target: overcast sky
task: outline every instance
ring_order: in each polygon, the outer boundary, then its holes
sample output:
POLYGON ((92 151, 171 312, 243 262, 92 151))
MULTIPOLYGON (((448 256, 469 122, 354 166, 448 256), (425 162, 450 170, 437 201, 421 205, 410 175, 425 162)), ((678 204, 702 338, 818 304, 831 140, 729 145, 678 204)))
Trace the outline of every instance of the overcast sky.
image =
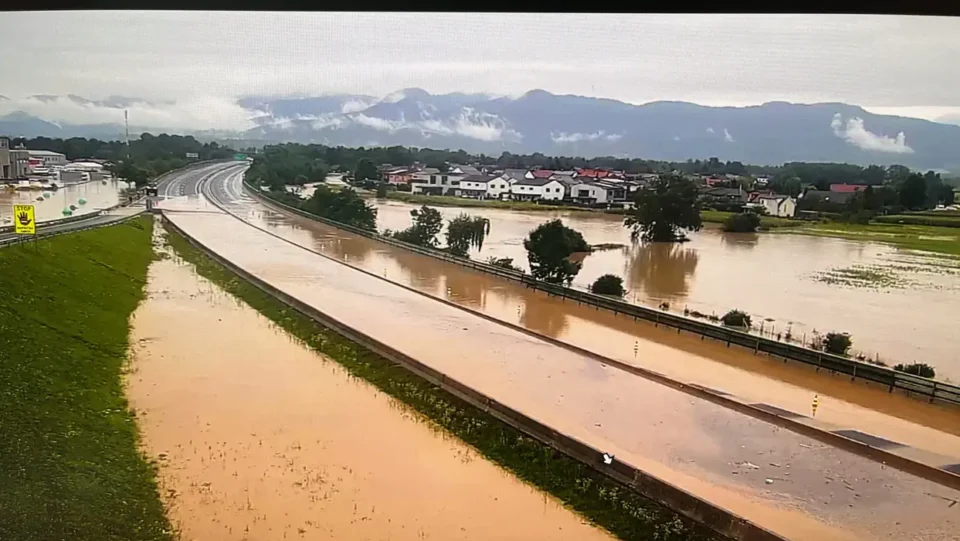
POLYGON ((0 20, 0 96, 0 114, 21 108, 30 112, 55 110, 59 121, 117 121, 117 109, 61 103, 45 104, 26 98, 35 94, 76 94, 93 100, 115 95, 144 98, 158 103, 131 109, 131 117, 175 127, 233 128, 246 126, 248 113, 232 103, 239 96, 342 93, 382 96, 404 87, 420 87, 435 94, 456 91, 517 95, 534 88, 641 103, 656 100, 685 100, 707 105, 745 105, 777 100, 801 102, 844 101, 876 112, 960 122, 960 18, 865 16, 755 16, 733 15, 418 14, 129 12, 6 12, 0 20))

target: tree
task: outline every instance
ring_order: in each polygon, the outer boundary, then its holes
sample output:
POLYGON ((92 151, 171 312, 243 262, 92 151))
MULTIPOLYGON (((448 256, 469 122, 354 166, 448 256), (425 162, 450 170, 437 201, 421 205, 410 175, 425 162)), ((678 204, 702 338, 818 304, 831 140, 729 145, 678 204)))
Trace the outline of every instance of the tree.
POLYGON ((893 367, 894 370, 927 378, 934 378, 936 374, 934 367, 925 363, 913 363, 906 365, 902 364, 898 364, 893 367))
POLYGON ((388 183, 384 182, 381 182, 377 184, 376 197, 379 199, 386 198, 387 192, 388 183))
POLYGON ((530 232, 524 242, 524 247, 527 251, 531 272, 534 278, 552 283, 570 283, 582 267, 581 263, 570 261, 568 257, 577 252, 589 252, 590 248, 580 233, 563 225, 559 218, 542 224, 530 232))
POLYGON ((377 208, 367 204, 353 189, 345 189, 335 192, 325 185, 319 185, 310 200, 303 204, 304 210, 334 221, 363 229, 372 231, 376 231, 376 224, 377 208))
POLYGON ((358 182, 368 180, 379 180, 379 173, 376 166, 370 158, 361 158, 357 163, 354 173, 354 180, 358 182))
POLYGON ((393 233, 392 236, 398 240, 425 247, 436 248, 438 243, 436 236, 441 230, 443 226, 441 213, 435 209, 423 205, 420 209, 411 210, 410 213, 413 218, 414 222, 412 226, 404 230, 393 233))
POLYGON ((729 311, 721 318, 721 322, 727 326, 750 328, 752 321, 750 315, 743 311, 734 309, 729 311))
POLYGON ((490 265, 512 270, 523 272, 523 269, 513 264, 513 258, 498 258, 491 256, 485 262, 490 265))
POLYGON ((465 214, 461 214, 448 223, 446 234, 447 250, 453 254, 463 257, 468 257, 468 251, 472 246, 478 250, 482 249, 483 242, 490 229, 490 223, 488 219, 476 216, 472 217, 465 214))
POLYGON ((611 274, 606 274, 597 278, 590 287, 590 292, 601 295, 611 295, 621 297, 625 294, 625 290, 623 286, 623 280, 618 276, 611 274))
POLYGON ((909 209, 913 210, 922 209, 926 201, 926 180, 919 174, 913 173, 906 178, 901 185, 899 191, 900 204, 909 209))
POLYGON ((673 242, 685 240, 684 231, 698 231, 702 225, 697 202, 697 188, 691 180, 679 175, 668 174, 661 176, 650 183, 646 188, 637 190, 634 197, 634 207, 624 221, 625 226, 631 228, 631 237, 635 240, 641 237, 643 241, 663 242, 673 242))
POLYGON ((730 215, 724 222, 722 228, 726 232, 755 232, 761 222, 760 216, 752 212, 747 212, 730 215))
POLYGON ((116 176, 123 179, 127 182, 139 187, 147 183, 149 176, 149 172, 144 168, 134 164, 132 160, 125 160, 113 168, 112 173, 116 176))
POLYGON ((827 352, 838 355, 846 355, 852 344, 852 339, 848 334, 844 333, 829 332, 822 340, 821 345, 822 349, 827 352))

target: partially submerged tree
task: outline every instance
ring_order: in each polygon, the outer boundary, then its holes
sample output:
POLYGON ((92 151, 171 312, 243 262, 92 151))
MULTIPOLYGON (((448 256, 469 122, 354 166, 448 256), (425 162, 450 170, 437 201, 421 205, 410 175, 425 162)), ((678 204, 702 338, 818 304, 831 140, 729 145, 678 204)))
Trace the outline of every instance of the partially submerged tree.
POLYGON ((721 321, 725 326, 750 328, 752 321, 750 315, 743 311, 734 309, 729 311, 721 318, 721 321))
POLYGON ((674 242, 686 240, 684 231, 698 231, 702 225, 697 200, 698 195, 696 185, 690 180, 680 175, 665 174, 652 181, 647 187, 636 191, 634 197, 634 207, 624 221, 625 226, 631 228, 631 236, 633 240, 641 239, 645 241, 660 242, 674 242))
POLYGON ((367 180, 379 180, 379 173, 375 164, 368 158, 361 158, 357 163, 355 168, 353 177, 356 182, 359 182, 367 180))
POLYGON ((376 231, 376 223, 377 209, 366 203, 353 189, 343 189, 335 192, 325 185, 319 185, 311 198, 301 206, 307 211, 337 222, 372 231, 376 231))
POLYGON ((488 219, 481 217, 461 214, 448 223, 446 234, 447 250, 453 254, 463 257, 468 257, 468 252, 470 248, 482 249, 483 242, 490 229, 490 223, 488 219))
POLYGON ((580 233, 564 225, 560 219, 544 223, 532 230, 524 241, 524 246, 528 253, 528 259, 532 275, 538 279, 553 283, 570 283, 583 265, 568 258, 573 254, 579 252, 590 252, 590 247, 580 233))
POLYGON ((601 295, 613 295, 621 298, 625 293, 625 290, 623 286, 623 279, 618 276, 611 274, 606 274, 597 278, 590 287, 590 292, 601 295))
POLYGON ((393 233, 392 236, 398 240, 425 247, 436 248, 438 244, 436 236, 441 230, 443 226, 442 221, 442 217, 439 211, 424 205, 419 209, 410 210, 414 222, 412 226, 404 230, 393 233))
POLYGON ((491 256, 486 261, 486 263, 495 266, 503 268, 517 271, 524 272, 523 269, 513 264, 513 258, 498 258, 491 256))
POLYGON ((736 232, 740 233, 747 232, 755 232, 759 226, 761 222, 760 216, 752 212, 747 212, 730 215, 724 222, 722 228, 726 232, 736 232))
POLYGON ((913 363, 905 365, 903 364, 898 364, 893 367, 894 370, 927 378, 934 378, 936 374, 934 367, 925 363, 913 363))
POLYGON ((838 355, 846 355, 852 345, 852 338, 846 333, 828 332, 823 338, 821 344, 823 351, 838 355))

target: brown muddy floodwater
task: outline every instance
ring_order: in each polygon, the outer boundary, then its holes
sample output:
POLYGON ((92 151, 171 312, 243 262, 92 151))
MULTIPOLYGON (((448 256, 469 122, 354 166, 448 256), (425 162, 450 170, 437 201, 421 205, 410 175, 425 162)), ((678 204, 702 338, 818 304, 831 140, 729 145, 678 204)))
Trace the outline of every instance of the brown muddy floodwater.
MULTIPOLYGON (((459 305, 609 357, 666 375, 678 381, 711 387, 746 399, 809 415, 814 394, 821 395, 816 419, 842 427, 855 429, 953 458, 943 463, 960 462, 960 409, 933 406, 901 395, 888 393, 886 388, 850 382, 848 378, 820 373, 798 363, 785 363, 739 348, 727 348, 710 339, 705 341, 689 333, 677 334, 654 325, 542 294, 515 283, 361 237, 307 219, 279 214, 243 196, 237 173, 228 173, 223 180, 233 200, 230 211, 299 245, 325 253, 348 264, 459 305)), ((188 204, 204 206, 199 200, 188 204)))
MULTIPOLYGON (((948 503, 960 498, 960 493, 699 399, 679 391, 608 367, 593 359, 447 305, 306 250, 219 212, 171 212, 167 217, 217 253, 282 290, 334 318, 543 423, 723 507, 791 539, 806 540, 842 539, 945 540, 960 528, 960 513, 948 503)), ((350 259, 365 257, 359 244, 342 253, 350 259)))
POLYGON ((62 210, 72 205, 79 207, 72 214, 77 215, 95 212, 119 204, 120 192, 128 185, 121 181, 111 180, 104 184, 100 181, 73 184, 69 184, 57 190, 14 190, 0 189, 0 226, 10 225, 12 221, 12 205, 17 204, 30 204, 35 206, 36 220, 40 222, 63 218, 62 210), (42 197, 44 193, 51 195, 38 202, 37 197, 42 197), (87 202, 82 205, 78 202, 82 198, 87 202))
MULTIPOLYGON (((523 241, 528 232, 544 221, 561 217, 565 224, 581 232, 589 244, 620 243, 626 247, 596 252, 586 258, 573 286, 585 289, 600 275, 611 273, 623 277, 628 300, 653 307, 667 301, 675 313, 685 308, 719 316, 734 308, 750 312, 756 325, 764 321, 764 331, 789 332, 798 339, 809 340, 813 332, 848 331, 853 337, 854 349, 891 363, 920 361, 935 365, 939 377, 960 381, 960 367, 954 319, 960 312, 960 262, 914 255, 886 245, 838 239, 778 233, 742 234, 725 233, 710 224, 684 244, 632 245, 621 216, 568 211, 528 212, 497 209, 436 207, 447 220, 463 212, 488 218, 492 227, 481 251, 470 255, 476 259, 508 257, 524 269, 529 269, 523 241)), ((379 229, 404 229, 411 224, 410 210, 417 205, 390 201, 377 201, 379 229)))
POLYGON ((161 488, 172 522, 185 540, 298 539, 440 540, 611 539, 609 534, 589 524, 549 496, 520 481, 390 397, 351 377, 333 362, 301 346, 266 319, 173 259, 151 265, 147 298, 138 309, 133 322, 134 358, 127 386, 148 455, 159 460, 161 488))

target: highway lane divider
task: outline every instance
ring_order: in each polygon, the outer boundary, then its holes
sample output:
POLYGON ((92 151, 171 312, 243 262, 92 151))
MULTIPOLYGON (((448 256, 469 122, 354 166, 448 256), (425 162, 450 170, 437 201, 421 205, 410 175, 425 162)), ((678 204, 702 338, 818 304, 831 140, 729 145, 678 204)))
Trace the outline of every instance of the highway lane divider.
POLYGON ((277 201, 264 194, 244 179, 244 188, 258 201, 281 210, 352 233, 461 266, 521 283, 528 287, 555 296, 604 309, 627 316, 652 322, 657 326, 673 327, 677 332, 686 331, 730 345, 736 345, 752 350, 755 354, 762 353, 814 367, 816 371, 825 370, 835 374, 850 376, 851 381, 859 380, 883 386, 890 392, 898 391, 910 397, 941 405, 960 406, 960 386, 893 370, 889 368, 858 361, 854 359, 754 335, 738 330, 684 316, 650 308, 595 294, 537 280, 525 273, 459 257, 441 251, 428 249, 327 219, 277 201))
POLYGON ((782 537, 739 516, 730 511, 701 499, 690 493, 665 481, 635 468, 615 458, 605 461, 603 452, 537 421, 416 360, 384 343, 350 327, 282 291, 223 257, 197 240, 175 224, 166 214, 162 213, 163 224, 213 260, 267 294, 307 317, 413 373, 423 379, 529 436, 586 465, 646 497, 670 508, 724 536, 739 541, 786 541, 782 537))
MULTIPOLYGON (((768 404, 750 402, 730 393, 696 384, 681 382, 657 372, 626 363, 556 339, 447 300, 390 280, 370 271, 354 266, 316 250, 303 246, 275 233, 244 220, 218 202, 214 197, 205 193, 205 197, 226 214, 279 240, 393 285, 522 333, 577 353, 600 363, 653 381, 819 441, 945 486, 960 490, 960 460, 898 443, 856 430, 824 422, 768 404)), ((201 186, 204 193, 209 179, 205 179, 201 186)), ((268 200, 265 205, 269 206, 273 202, 268 200)))

